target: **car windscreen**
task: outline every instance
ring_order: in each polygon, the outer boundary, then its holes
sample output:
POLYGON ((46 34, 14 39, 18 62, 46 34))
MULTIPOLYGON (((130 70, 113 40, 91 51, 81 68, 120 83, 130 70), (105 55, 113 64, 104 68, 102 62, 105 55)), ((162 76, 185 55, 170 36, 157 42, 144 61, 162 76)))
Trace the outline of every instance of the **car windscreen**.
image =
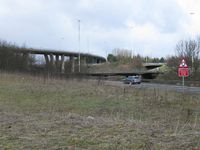
POLYGON ((131 77, 131 76, 126 79, 134 79, 134 77, 131 77))

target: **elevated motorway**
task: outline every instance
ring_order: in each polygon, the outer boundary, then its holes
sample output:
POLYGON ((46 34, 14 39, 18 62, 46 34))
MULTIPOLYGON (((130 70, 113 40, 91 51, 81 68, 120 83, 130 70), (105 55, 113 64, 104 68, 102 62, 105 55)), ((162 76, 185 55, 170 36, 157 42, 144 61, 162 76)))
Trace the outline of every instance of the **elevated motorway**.
MULTIPOLYGON (((20 49, 22 50, 14 50, 17 52, 25 54, 27 53, 28 54, 33 54, 44 55, 48 55, 63 56, 63 55, 65 56, 74 57, 78 58, 79 57, 79 53, 77 52, 63 51, 47 50, 32 49, 24 50, 20 49)), ((106 62, 106 59, 104 57, 100 56, 87 53, 80 53, 81 58, 82 57, 92 58, 97 61, 95 62, 97 63, 106 62)))
POLYGON ((42 55, 44 56, 46 69, 53 72, 54 71, 56 70, 56 72, 64 73, 66 68, 66 67, 70 67, 71 73, 74 73, 75 71, 75 65, 77 65, 78 59, 80 54, 80 61, 83 65, 87 63, 92 64, 97 64, 101 63, 106 62, 106 60, 105 58, 100 56, 87 53, 82 53, 66 51, 45 50, 34 49, 20 49, 16 50, 12 50, 23 55, 24 56, 26 56, 32 54, 38 55, 42 55), (66 66, 66 61, 69 61, 70 66, 66 66))

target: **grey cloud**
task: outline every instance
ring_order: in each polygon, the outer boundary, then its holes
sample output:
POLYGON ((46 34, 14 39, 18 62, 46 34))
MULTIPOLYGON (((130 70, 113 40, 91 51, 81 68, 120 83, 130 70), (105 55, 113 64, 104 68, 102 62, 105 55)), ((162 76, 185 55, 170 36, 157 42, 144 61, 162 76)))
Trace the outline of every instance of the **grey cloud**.
MULTIPOLYGON (((91 52, 99 54, 106 55, 103 49, 122 48, 131 48, 130 43, 131 39, 130 32, 126 24, 127 20, 132 20, 138 25, 143 25, 150 22, 157 30, 161 36, 165 39, 166 34, 173 34, 178 32, 181 23, 185 21, 182 10, 179 7, 174 0, 127 0, 120 1, 112 0, 107 1, 103 0, 1 0, 0 3, 0 21, 0 38, 15 42, 19 44, 26 42, 28 46, 35 47, 40 47, 54 49, 73 50, 77 49, 78 24, 76 20, 81 19, 81 45, 83 50, 86 51, 90 46, 91 52), (88 45, 87 40, 91 41, 89 47, 88 45)), ((166 47, 164 42, 157 41, 156 43, 149 38, 145 46, 138 38, 134 36, 134 49, 143 49, 147 47, 157 50, 162 47, 166 47), (158 43, 162 43, 162 45, 155 45, 158 43)), ((167 49, 171 50, 174 44, 171 40, 167 49)))

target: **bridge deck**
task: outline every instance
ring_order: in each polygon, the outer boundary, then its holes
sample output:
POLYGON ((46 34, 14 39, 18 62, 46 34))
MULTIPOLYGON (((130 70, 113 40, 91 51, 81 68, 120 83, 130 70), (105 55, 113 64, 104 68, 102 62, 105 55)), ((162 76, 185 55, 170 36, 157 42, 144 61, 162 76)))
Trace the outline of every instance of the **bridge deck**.
MULTIPOLYGON (((45 54, 50 55, 50 54, 54 55, 58 55, 71 56, 78 57, 79 55, 79 53, 77 52, 63 51, 47 50, 31 49, 27 50, 27 49, 25 50, 16 50, 16 52, 23 53, 37 54, 41 54, 41 55, 45 54)), ((80 56, 83 57, 90 57, 102 60, 104 63, 106 60, 104 57, 100 56, 87 53, 80 53, 80 56)))

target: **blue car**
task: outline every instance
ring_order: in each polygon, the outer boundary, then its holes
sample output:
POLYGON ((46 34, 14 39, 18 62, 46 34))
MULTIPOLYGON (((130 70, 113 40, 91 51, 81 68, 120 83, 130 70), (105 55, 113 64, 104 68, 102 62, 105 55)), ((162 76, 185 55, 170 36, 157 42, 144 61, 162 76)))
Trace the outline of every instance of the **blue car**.
POLYGON ((127 78, 123 79, 123 83, 128 84, 140 84, 141 82, 141 77, 139 76, 128 76, 127 78))

